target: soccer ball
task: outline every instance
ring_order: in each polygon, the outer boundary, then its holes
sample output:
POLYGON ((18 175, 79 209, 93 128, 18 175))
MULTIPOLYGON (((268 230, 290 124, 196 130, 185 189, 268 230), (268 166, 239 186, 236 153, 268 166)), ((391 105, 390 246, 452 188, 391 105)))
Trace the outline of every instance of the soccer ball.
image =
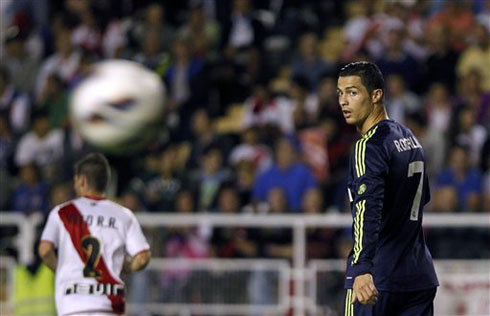
POLYGON ((160 124, 165 103, 165 89, 160 78, 154 73, 137 63, 124 60, 110 60, 95 64, 93 70, 88 77, 81 82, 74 90, 71 96, 70 107, 70 115, 73 124, 84 140, 104 152, 116 154, 122 154, 133 153, 143 148, 155 135, 160 124))

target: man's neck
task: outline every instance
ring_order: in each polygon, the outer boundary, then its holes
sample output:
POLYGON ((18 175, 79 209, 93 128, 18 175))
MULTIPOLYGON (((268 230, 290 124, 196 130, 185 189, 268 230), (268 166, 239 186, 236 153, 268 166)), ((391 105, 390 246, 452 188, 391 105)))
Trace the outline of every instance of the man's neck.
POLYGON ((380 105, 376 107, 376 108, 366 119, 362 124, 362 125, 357 127, 357 129, 360 133, 363 137, 370 129, 381 121, 385 120, 389 118, 383 105, 380 105))
POLYGON ((80 192, 80 196, 91 198, 95 198, 97 199, 101 198, 105 198, 105 194, 102 192, 100 192, 92 190, 83 190, 83 192, 80 192))

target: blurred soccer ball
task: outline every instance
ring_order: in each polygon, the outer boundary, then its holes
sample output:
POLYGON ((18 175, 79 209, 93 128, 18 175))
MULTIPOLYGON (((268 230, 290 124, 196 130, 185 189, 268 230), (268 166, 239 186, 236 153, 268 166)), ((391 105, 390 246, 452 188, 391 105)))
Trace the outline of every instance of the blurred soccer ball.
POLYGON ((71 97, 70 112, 72 122, 81 135, 87 142, 101 150, 110 153, 131 153, 139 150, 147 144, 155 135, 159 125, 165 103, 165 90, 160 78, 153 72, 134 62, 122 60, 111 60, 96 64, 90 76, 80 83, 73 92, 71 97))

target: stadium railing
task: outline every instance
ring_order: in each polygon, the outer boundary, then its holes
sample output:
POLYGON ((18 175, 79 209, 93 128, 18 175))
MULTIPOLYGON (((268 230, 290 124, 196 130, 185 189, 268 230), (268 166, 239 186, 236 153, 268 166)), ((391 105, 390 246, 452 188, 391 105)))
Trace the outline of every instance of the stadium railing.
POLYGON ((132 291, 129 297, 129 315, 139 315, 143 312, 161 315, 285 315, 290 307, 290 266, 287 260, 241 259, 195 259, 191 260, 166 258, 153 258, 144 272, 125 277, 127 285, 132 291))
MULTIPOLYGON (((294 289, 287 297, 277 296, 274 300, 275 306, 264 305, 254 308, 252 302, 234 302, 227 304, 210 300, 208 304, 200 303, 196 305, 193 301, 193 297, 173 303, 167 302, 167 308, 177 311, 191 311, 197 309, 215 314, 218 310, 224 311, 226 307, 230 308, 230 314, 247 311, 247 314, 259 314, 257 308, 263 311, 269 308, 282 308, 285 301, 294 309, 294 315, 305 315, 306 310, 314 311, 323 310, 321 298, 315 297, 319 286, 323 286, 315 273, 326 267, 318 262, 306 262, 306 229, 310 227, 340 228, 349 227, 352 223, 351 217, 347 214, 303 215, 262 215, 242 214, 236 215, 214 214, 205 213, 184 215, 156 213, 136 213, 137 217, 144 228, 184 226, 233 227, 290 227, 293 231, 293 256, 290 268, 290 277, 294 289), (314 283, 317 288, 312 289, 314 283)), ((19 230, 15 244, 19 251, 19 261, 27 264, 33 257, 31 251, 35 242, 35 228, 42 222, 42 218, 38 215, 27 217, 11 213, 0 212, 0 226, 17 226, 19 230)), ((424 227, 449 228, 490 228, 489 214, 433 214, 429 213, 424 215, 424 227)), ((483 292, 488 294, 490 282, 489 260, 482 260, 456 261, 452 260, 445 263, 437 261, 438 266, 451 267, 457 270, 441 270, 442 274, 447 273, 464 283, 467 278, 458 271, 457 267, 461 266, 463 270, 476 271, 469 277, 484 278, 481 284, 467 284, 466 288, 481 288, 483 292)), ((202 281, 207 278, 205 271, 216 269, 236 271, 235 264, 239 267, 248 267, 244 273, 254 273, 260 266, 261 260, 253 261, 224 261, 220 264, 221 259, 209 259, 213 261, 189 261, 188 267, 202 271, 201 275, 202 281)), ((174 262, 168 259, 162 260, 155 258, 150 268, 164 274, 184 262, 174 262)), ((144 303, 145 308, 153 310, 163 307, 158 303, 163 298, 156 298, 154 303, 144 303)), ((456 293, 458 288, 457 283, 443 285, 440 287, 446 291, 456 293)), ((338 262, 336 268, 332 270, 332 263, 327 263, 328 271, 336 271, 340 276, 343 268, 343 262, 338 262)), ((282 262, 268 264, 277 264, 276 268, 271 269, 282 275, 287 271, 282 262)), ((342 292, 341 288, 332 289, 333 294, 342 292)), ((282 284, 281 296, 292 289, 285 290, 282 284)), ((208 278, 206 282, 213 280, 220 283, 219 279, 208 278)), ((230 282, 225 277, 222 282, 230 282)), ((135 307, 141 308, 142 304, 135 307)))

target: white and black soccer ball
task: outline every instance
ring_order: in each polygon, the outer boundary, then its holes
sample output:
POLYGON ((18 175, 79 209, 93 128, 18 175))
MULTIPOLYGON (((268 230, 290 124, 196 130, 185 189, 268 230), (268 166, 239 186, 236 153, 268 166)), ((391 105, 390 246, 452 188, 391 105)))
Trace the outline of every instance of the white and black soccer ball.
POLYGON ((101 150, 110 153, 130 153, 139 150, 147 144, 155 135, 161 120, 166 98, 165 88, 160 78, 153 72, 134 62, 123 60, 110 60, 95 64, 92 73, 76 87, 71 96, 70 113, 73 125, 87 142, 101 150))

